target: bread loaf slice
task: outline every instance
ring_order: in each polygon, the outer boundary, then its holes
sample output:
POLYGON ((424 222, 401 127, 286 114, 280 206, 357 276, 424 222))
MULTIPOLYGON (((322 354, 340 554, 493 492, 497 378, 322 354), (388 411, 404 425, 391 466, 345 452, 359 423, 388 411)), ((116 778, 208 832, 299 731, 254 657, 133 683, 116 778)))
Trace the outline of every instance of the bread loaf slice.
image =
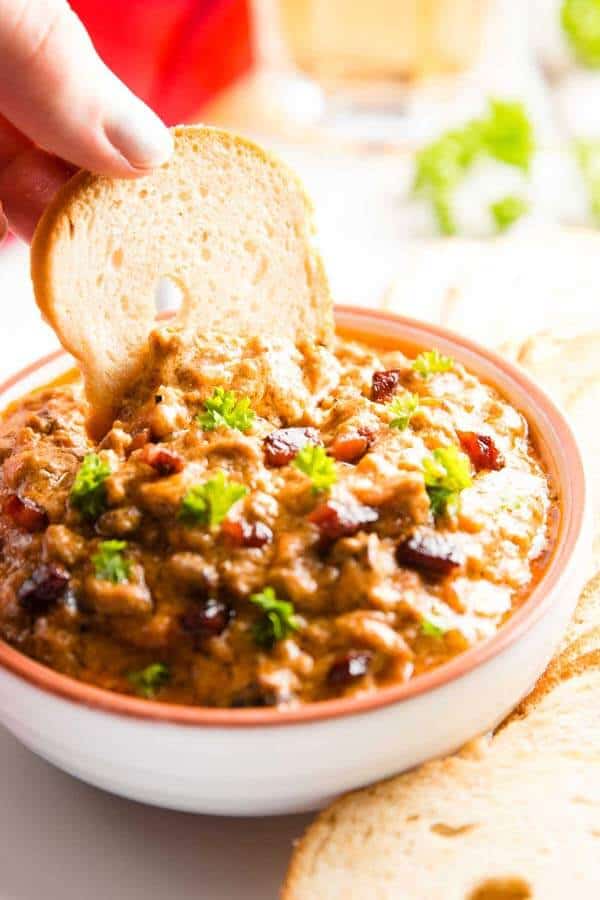
POLYGON ((519 710, 494 738, 484 754, 465 754, 431 762, 411 772, 342 798, 317 818, 295 850, 282 895, 283 900, 515 900, 563 900, 567 897, 594 900, 599 896, 600 871, 600 636, 597 632, 600 584, 594 581, 581 601, 567 646, 519 710), (584 653, 574 650, 587 637, 584 653))
POLYGON ((216 129, 200 126, 175 128, 173 158, 150 175, 136 181, 116 180, 80 172, 61 190, 40 221, 32 246, 31 269, 37 304, 65 347, 77 358, 83 372, 97 432, 108 424, 127 386, 143 369, 148 335, 155 319, 155 295, 159 280, 165 276, 177 284, 184 295, 177 322, 183 329, 214 329, 226 332, 276 333, 293 339, 302 334, 324 343, 332 333, 332 306, 322 263, 313 243, 312 208, 299 181, 283 164, 250 141, 216 129))

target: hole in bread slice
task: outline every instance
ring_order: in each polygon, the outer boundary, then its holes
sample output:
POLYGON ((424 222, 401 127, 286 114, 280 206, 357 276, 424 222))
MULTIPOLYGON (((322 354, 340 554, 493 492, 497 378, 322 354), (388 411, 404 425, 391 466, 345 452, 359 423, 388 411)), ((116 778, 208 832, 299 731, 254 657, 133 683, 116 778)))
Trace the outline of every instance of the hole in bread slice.
POLYGON ((158 282, 156 286, 155 297, 155 307, 158 314, 170 311, 175 311, 179 309, 181 305, 183 294, 181 287, 173 280, 167 277, 162 277, 158 282))

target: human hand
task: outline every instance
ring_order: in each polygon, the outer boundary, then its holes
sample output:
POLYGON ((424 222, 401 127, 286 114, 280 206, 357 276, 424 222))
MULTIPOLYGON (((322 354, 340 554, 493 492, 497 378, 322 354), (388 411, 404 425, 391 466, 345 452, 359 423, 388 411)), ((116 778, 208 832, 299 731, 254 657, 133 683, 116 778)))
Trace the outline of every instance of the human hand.
POLYGON ((0 243, 8 228, 25 240, 30 240, 38 220, 55 191, 80 167, 111 176, 133 178, 146 174, 169 158, 172 148, 171 134, 157 116, 125 87, 98 57, 84 28, 65 0, 0 0, 0 243))

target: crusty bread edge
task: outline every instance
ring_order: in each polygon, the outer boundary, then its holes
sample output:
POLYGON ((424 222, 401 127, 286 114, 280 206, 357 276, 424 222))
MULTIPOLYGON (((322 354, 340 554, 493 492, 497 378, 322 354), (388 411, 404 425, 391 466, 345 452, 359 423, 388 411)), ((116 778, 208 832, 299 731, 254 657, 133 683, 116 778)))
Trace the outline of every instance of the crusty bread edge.
POLYGON ((49 286, 51 281, 52 253, 58 223, 73 198, 79 195, 90 186, 96 177, 89 172, 82 170, 77 173, 58 190, 45 210, 36 227, 30 249, 30 273, 36 302, 44 320, 55 330, 60 340, 50 308, 51 300, 49 286))

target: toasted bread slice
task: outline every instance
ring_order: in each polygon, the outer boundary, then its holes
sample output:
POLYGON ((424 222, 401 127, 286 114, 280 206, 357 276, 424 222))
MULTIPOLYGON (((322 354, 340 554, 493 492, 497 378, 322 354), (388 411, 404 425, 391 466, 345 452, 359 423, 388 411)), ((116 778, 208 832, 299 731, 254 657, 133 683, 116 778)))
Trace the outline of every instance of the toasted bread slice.
POLYGON ((596 627, 600 587, 596 579, 584 594, 570 632, 572 638, 515 716, 495 736, 485 753, 459 755, 432 762, 399 777, 343 797, 317 818, 295 850, 282 895, 283 900, 434 900, 562 900, 570 895, 580 900, 596 900, 600 879, 600 636, 596 627), (584 653, 573 650, 587 636, 584 653))
POLYGON ((80 172, 61 190, 40 221, 32 246, 32 275, 37 303, 63 345, 80 362, 97 432, 108 424, 125 390, 144 366, 148 334, 154 322, 156 287, 161 278, 167 277, 181 287, 183 298, 177 322, 183 329, 213 329, 228 332, 274 333, 295 338, 300 334, 325 343, 332 332, 331 301, 322 262, 313 245, 312 208, 299 181, 282 163, 246 139, 207 127, 183 127, 174 129, 175 151, 170 161, 150 175, 136 181, 121 181, 80 172))

